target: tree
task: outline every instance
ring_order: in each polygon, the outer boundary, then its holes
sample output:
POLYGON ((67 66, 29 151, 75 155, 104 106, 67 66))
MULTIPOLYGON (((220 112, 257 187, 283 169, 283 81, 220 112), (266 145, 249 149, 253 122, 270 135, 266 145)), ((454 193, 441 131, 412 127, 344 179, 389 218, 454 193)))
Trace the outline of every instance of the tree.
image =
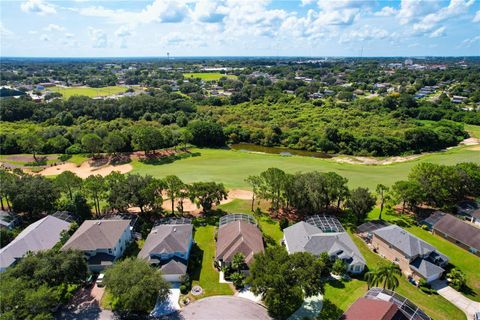
POLYGON ((190 200, 193 202, 195 202, 202 207, 204 211, 211 211, 213 204, 219 205, 222 200, 227 199, 228 194, 223 184, 222 183, 208 182, 195 182, 188 187, 190 200))
POLYGON ((103 143, 103 147, 104 151, 110 154, 116 155, 116 153, 124 148, 126 144, 125 140, 122 135, 118 132, 110 132, 104 139, 103 143))
POLYGON ((180 196, 180 194, 185 187, 185 185, 182 181, 181 179, 174 175, 169 175, 164 178, 163 181, 167 194, 170 199, 171 203, 171 208, 172 214, 173 216, 174 212, 175 199, 180 196))
POLYGON ((179 142, 183 144, 183 149, 185 150, 187 149, 187 145, 192 142, 193 138, 193 137, 192 133, 188 130, 183 130, 180 135, 179 140, 179 142))
POLYGON ((421 187, 419 183, 414 181, 407 181, 404 180, 400 181, 396 181, 392 187, 392 192, 394 200, 398 203, 402 202, 402 215, 404 212, 407 204, 412 211, 416 205, 420 202, 423 197, 423 193, 421 187))
POLYGON ((244 180, 252 187, 252 192, 251 209, 252 213, 254 211, 254 207, 255 197, 261 192, 260 189, 262 186, 262 181, 260 177, 258 176, 252 176, 254 175, 247 177, 248 178, 244 180))
POLYGON ((80 218, 81 221, 83 221, 91 218, 92 214, 91 211, 91 207, 88 203, 84 195, 79 192, 75 192, 71 200, 67 199, 66 201, 62 202, 58 205, 59 210, 63 210, 66 211, 71 212, 80 218))
POLYGON ((164 144, 163 142, 164 138, 161 131, 158 128, 150 126, 138 126, 133 129, 131 142, 133 146, 136 150, 143 150, 146 155, 155 150, 161 148, 164 144))
POLYGON ((449 283, 454 289, 459 290, 460 290, 465 286, 466 282, 466 278, 465 274, 461 271, 455 268, 454 268, 447 274, 447 278, 449 282, 449 283))
POLYGON ((251 290, 256 294, 262 294, 265 303, 271 316, 277 319, 286 319, 296 310, 300 307, 305 297, 313 296, 322 292, 323 288, 322 275, 326 267, 322 261, 309 253, 303 252, 289 255, 284 248, 272 247, 268 247, 264 253, 257 254, 254 261, 250 266, 250 275, 247 279, 247 283, 251 285, 251 290))
POLYGON ((22 137, 18 140, 18 144, 22 149, 23 151, 28 153, 32 153, 34 158, 35 162, 38 162, 37 156, 35 155, 41 151, 44 145, 44 141, 42 137, 37 133, 35 132, 30 132, 32 133, 27 133, 21 136, 22 137))
POLYGON ((11 191, 14 187, 16 176, 8 171, 4 170, 5 169, 0 169, 0 202, 2 211, 6 210, 5 209, 4 202, 5 199, 5 204, 7 205, 9 210, 11 209, 11 203, 10 205, 11 197, 10 199, 11 191))
POLYGON ((336 258, 334 263, 332 267, 332 272, 337 275, 341 276, 345 274, 347 271, 347 266, 345 262, 341 259, 336 258))
POLYGON ((352 190, 350 196, 347 201, 347 206, 354 214, 357 219, 357 222, 360 222, 364 220, 369 212, 372 210, 375 205, 376 201, 375 197, 371 194, 368 188, 363 188, 359 187, 359 188, 352 190))
POLYGON ((379 220, 382 220, 382 214, 385 202, 389 197, 387 193, 389 190, 390 189, 386 186, 382 184, 378 184, 376 188, 376 192, 379 197, 381 202, 380 207, 379 220))
POLYGON ((106 184, 104 178, 100 175, 91 175, 85 179, 84 184, 84 190, 88 196, 92 199, 94 203, 95 211, 96 215, 99 216, 101 211, 100 208, 100 201, 105 198, 106 194, 106 184))
POLYGON ((108 288, 113 297, 113 309, 121 311, 147 313, 151 311, 157 302, 167 300, 169 293, 169 285, 163 278, 159 269, 152 268, 147 261, 131 258, 129 258, 115 264, 105 271, 104 283, 108 288))
POLYGON ((93 133, 91 133, 84 135, 81 139, 81 143, 85 150, 94 156, 102 151, 102 147, 103 143, 102 139, 97 135, 93 133))
POLYGON ((273 210, 276 211, 280 208, 283 198, 283 192, 285 189, 286 176, 285 172, 277 168, 270 168, 260 174, 260 179, 262 180, 262 184, 260 188, 263 198, 271 200, 273 210))
POLYGON ((162 191, 163 185, 161 180, 156 179, 151 176, 142 176, 138 174, 128 174, 125 182, 127 199, 129 206, 138 206, 143 214, 147 208, 154 209, 160 206, 163 200, 162 197, 162 191))
POLYGON ((373 287, 377 287, 379 283, 379 273, 378 269, 372 269, 365 273, 365 280, 366 280, 368 285, 368 289, 372 288, 373 287))
POLYGON ((245 257, 240 251, 233 256, 231 263, 231 267, 234 271, 239 272, 245 269, 246 265, 245 261, 245 257))
POLYGON ((73 192, 80 189, 82 185, 83 181, 82 179, 75 174, 70 171, 65 171, 58 175, 57 175, 54 181, 55 184, 63 194, 63 192, 65 193, 69 196, 70 200, 73 200, 73 192))
POLYGON ((197 120, 192 122, 188 124, 187 129, 192 134, 192 138, 191 142, 195 145, 201 147, 220 147, 225 145, 226 138, 222 128, 219 124, 211 122, 197 120))
POLYGON ((398 288, 399 282, 398 276, 401 276, 401 271, 398 265, 393 263, 389 263, 387 264, 379 267, 377 275, 378 279, 378 283, 383 283, 383 288, 385 288, 394 291, 397 286, 398 288))

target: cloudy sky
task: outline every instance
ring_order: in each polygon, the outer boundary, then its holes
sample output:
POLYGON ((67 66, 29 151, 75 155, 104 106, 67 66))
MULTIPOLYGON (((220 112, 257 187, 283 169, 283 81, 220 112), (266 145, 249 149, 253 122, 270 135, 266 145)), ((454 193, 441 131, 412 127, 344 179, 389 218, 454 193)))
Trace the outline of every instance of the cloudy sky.
POLYGON ((480 55, 480 0, 397 0, 372 1, 354 0, 282 0, 233 0, 215 1, 193 0, 166 0, 94 1, 84 0, 68 1, 34 0, 12 1, 0 0, 1 19, 0 28, 1 56, 61 56, 65 57, 130 56, 166 56, 167 52, 172 56, 357 56, 363 51, 364 56, 480 55))

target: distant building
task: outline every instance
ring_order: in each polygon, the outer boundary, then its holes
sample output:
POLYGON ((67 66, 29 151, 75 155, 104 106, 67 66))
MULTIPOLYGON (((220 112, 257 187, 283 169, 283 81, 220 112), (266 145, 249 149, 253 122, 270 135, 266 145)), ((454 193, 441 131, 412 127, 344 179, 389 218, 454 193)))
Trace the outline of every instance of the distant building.
POLYGON ((433 226, 432 230, 433 234, 438 235, 462 248, 480 256, 480 229, 457 218, 452 215, 448 214, 444 214, 433 226))
POLYGON ((68 230, 70 226, 70 223, 52 216, 47 216, 31 224, 27 227, 11 242, 6 246, 0 250, 0 272, 5 271, 10 266, 14 264, 29 252, 35 252, 47 250, 53 248, 58 241, 60 240, 62 231, 68 230))
POLYGON ((406 59, 404 62, 405 65, 413 65, 413 60, 411 59, 406 59))
POLYGON ((472 200, 467 200, 459 202, 456 207, 458 214, 473 223, 480 225, 480 202, 472 200))
POLYGON ((61 249, 63 251, 71 249, 83 251, 86 257, 90 272, 100 272, 105 268, 113 264, 113 262, 122 256, 126 248, 132 239, 130 220, 86 220, 83 223, 70 238, 61 249))

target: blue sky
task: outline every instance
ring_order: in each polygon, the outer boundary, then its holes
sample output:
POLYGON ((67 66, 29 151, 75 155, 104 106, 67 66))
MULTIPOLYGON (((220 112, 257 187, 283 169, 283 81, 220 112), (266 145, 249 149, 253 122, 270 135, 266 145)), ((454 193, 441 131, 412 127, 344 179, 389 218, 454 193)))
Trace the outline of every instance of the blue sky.
POLYGON ((33 0, 14 1, 0 0, 1 19, 0 30, 2 56, 88 57, 107 56, 166 56, 167 51, 172 56, 254 56, 262 55, 275 56, 359 56, 363 49, 363 56, 406 56, 445 55, 449 56, 480 55, 480 0, 448 0, 444 1, 400 0, 369 1, 359 0, 332 1, 328 0, 271 1, 265 0, 235 0, 215 1, 193 0, 169 0, 93 1, 85 0, 67 1, 33 0))

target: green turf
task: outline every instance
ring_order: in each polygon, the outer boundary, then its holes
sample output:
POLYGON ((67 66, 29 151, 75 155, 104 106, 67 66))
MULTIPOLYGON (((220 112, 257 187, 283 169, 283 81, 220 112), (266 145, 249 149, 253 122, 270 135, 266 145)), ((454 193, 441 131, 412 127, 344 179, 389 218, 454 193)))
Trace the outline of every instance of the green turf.
POLYGON ((219 274, 213 265, 215 256, 215 252, 214 225, 208 225, 204 226, 196 227, 194 239, 203 255, 202 258, 202 266, 197 280, 193 277, 193 285, 200 285, 205 292, 200 296, 203 297, 218 295, 232 295, 233 293, 228 284, 223 284, 219 283, 219 274))
POLYGON ((76 155, 71 155, 73 156, 66 161, 72 163, 73 163, 77 165, 78 166, 82 165, 81 164, 89 159, 86 155, 80 154, 74 154, 76 155))
POLYGON ((465 130, 469 133, 471 137, 478 138, 480 138, 480 126, 472 125, 464 125, 465 130))
POLYGON ((338 163, 331 159, 323 159, 295 156, 288 157, 271 154, 261 154, 231 150, 217 149, 194 149, 190 151, 199 153, 200 155, 176 161, 172 163, 157 165, 150 165, 135 161, 131 162, 134 168, 133 172, 161 177, 171 174, 175 174, 188 183, 196 181, 212 181, 223 182, 227 188, 238 188, 249 189, 249 185, 245 181, 248 175, 258 174, 270 167, 277 167, 291 173, 302 171, 309 171, 316 170, 325 172, 333 171, 349 179, 350 187, 364 186, 373 190, 378 183, 390 185, 399 180, 406 178, 411 168, 419 162, 428 162, 451 165, 461 162, 469 161, 480 163, 480 151, 465 147, 459 147, 446 151, 424 155, 417 159, 411 161, 389 165, 366 165, 338 163))
MULTIPOLYGON (((436 320, 466 319, 464 313, 441 296, 436 294, 428 295, 419 290, 418 288, 408 282, 405 276, 399 277, 400 283, 399 287, 394 291, 409 299, 431 317, 436 320)), ((351 235, 355 243, 366 260, 369 267, 374 267, 387 261, 371 251, 367 246, 363 240, 356 236, 351 235)), ((358 294, 356 286, 355 285, 352 295, 358 294)), ((339 303, 343 306, 343 300, 339 298, 339 303)), ((349 297, 348 292, 344 292, 343 295, 349 297)), ((332 297, 328 298, 333 301, 332 297)))
POLYGON ((99 88, 83 87, 60 87, 56 86, 54 87, 47 87, 47 91, 58 92, 62 94, 64 99, 68 99, 72 96, 78 95, 91 97, 106 96, 112 95, 124 92, 129 88, 121 86, 111 86, 99 88))
POLYGON ((212 73, 208 72, 203 72, 205 73, 185 73, 182 75, 186 78, 184 79, 193 78, 199 78, 207 81, 218 80, 223 77, 232 78, 230 79, 234 79, 237 77, 234 75, 227 75, 217 72, 212 73))
POLYGON ((326 283, 324 290, 324 299, 328 300, 333 303, 336 307, 342 310, 343 312, 347 310, 351 304, 361 297, 364 296, 367 291, 367 285, 365 281, 354 279, 350 280, 352 281, 346 281, 332 280, 326 283))
MULTIPOLYGON (((451 264, 457 267, 465 273, 467 278, 467 286, 472 290, 468 290, 465 294, 468 298, 480 302, 480 273, 477 268, 480 264, 480 258, 473 254, 440 237, 420 228, 419 226, 415 225, 413 219, 406 215, 390 214, 383 214, 381 219, 393 222, 400 225, 413 234, 434 246, 441 252, 447 256, 448 256, 451 264)), ((378 207, 369 214, 369 219, 378 219, 378 207)))

